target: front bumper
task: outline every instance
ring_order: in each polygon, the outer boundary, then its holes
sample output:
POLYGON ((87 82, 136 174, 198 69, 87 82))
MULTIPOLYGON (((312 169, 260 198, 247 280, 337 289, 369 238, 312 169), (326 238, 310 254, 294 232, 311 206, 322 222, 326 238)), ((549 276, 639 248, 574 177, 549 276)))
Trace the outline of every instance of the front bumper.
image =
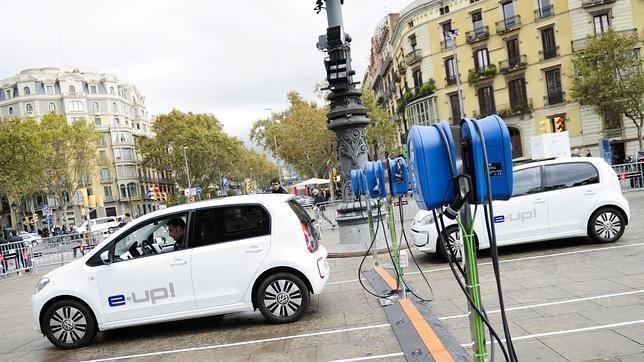
POLYGON ((436 247, 435 238, 432 238, 429 233, 423 231, 417 230, 412 227, 411 229, 412 243, 417 247, 419 251, 427 253, 436 253, 436 247))

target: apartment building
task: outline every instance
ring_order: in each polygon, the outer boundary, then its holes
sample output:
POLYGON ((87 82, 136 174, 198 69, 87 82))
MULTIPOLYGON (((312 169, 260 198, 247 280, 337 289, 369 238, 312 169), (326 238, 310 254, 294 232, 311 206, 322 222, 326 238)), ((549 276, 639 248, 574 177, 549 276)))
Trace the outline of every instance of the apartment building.
POLYGON ((590 37, 599 35, 609 29, 639 34, 640 46, 644 37, 643 20, 633 14, 644 14, 644 3, 636 0, 575 0, 561 1, 541 0, 523 1, 501 0, 456 0, 450 1, 420 0, 412 3, 399 13, 388 15, 379 25, 372 39, 370 64, 362 86, 375 90, 378 99, 398 125, 403 144, 410 126, 416 124, 431 124, 441 120, 457 122, 462 111, 465 117, 482 117, 494 113, 502 116, 508 125, 513 143, 513 158, 530 157, 530 137, 544 133, 568 131, 572 147, 589 148, 593 154, 598 155, 598 141, 604 138, 610 139, 616 163, 636 152, 638 147, 633 123, 622 115, 615 115, 604 124, 591 108, 572 101, 570 95, 573 53, 583 48, 590 37), (458 95, 459 84, 462 96, 458 95))
MULTIPOLYGON (((53 223, 60 225, 65 218, 70 223, 78 224, 84 220, 86 209, 82 203, 84 191, 103 205, 90 210, 90 218, 121 215, 127 212, 133 215, 143 214, 158 208, 159 203, 149 198, 147 190, 155 183, 159 183, 163 191, 174 192, 174 185, 169 182, 169 172, 143 169, 136 147, 136 138, 152 136, 150 117, 145 105, 145 98, 134 85, 122 82, 114 75, 87 68, 62 69, 50 67, 27 69, 12 77, 0 80, 0 119, 33 117, 37 120, 49 112, 56 112, 65 115, 70 122, 77 119, 85 119, 92 122, 101 135, 97 145, 98 161, 93 173, 83 180, 84 189, 71 197, 72 207, 68 208, 65 216, 52 196, 38 195, 24 205, 28 215, 37 215, 43 220, 42 209, 45 205, 53 211, 53 223)), ((0 219, 4 225, 9 225, 10 205, 3 201, 0 219)))

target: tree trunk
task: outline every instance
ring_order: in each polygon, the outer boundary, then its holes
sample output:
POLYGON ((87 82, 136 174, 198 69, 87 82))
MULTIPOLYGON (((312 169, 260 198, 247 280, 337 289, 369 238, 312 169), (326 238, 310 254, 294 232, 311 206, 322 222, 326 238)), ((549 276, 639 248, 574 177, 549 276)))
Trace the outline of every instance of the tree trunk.
MULTIPOLYGON (((62 204, 63 214, 62 216, 63 220, 63 225, 64 225, 66 229, 68 229, 67 218, 67 214, 68 204, 67 202, 63 202, 62 204)), ((51 226, 51 224, 48 225, 51 226)))
POLYGON ((639 125, 636 124, 637 134, 638 142, 640 151, 644 151, 642 135, 642 129, 643 121, 642 123, 641 121, 639 125))

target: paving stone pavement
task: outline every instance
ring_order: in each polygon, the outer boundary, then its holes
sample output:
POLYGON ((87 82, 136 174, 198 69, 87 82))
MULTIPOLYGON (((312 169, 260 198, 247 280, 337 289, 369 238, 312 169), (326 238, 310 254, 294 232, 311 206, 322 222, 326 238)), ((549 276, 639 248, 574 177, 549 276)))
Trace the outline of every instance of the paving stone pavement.
MULTIPOLYGON (((210 349, 161 354, 146 358, 154 360, 299 361, 319 361, 395 354, 401 351, 377 299, 363 291, 356 279, 360 258, 330 259, 332 271, 330 282, 322 294, 312 298, 311 308, 301 321, 287 325, 269 325, 256 313, 231 315, 221 320, 210 318, 123 329, 99 334, 93 344, 83 349, 72 351, 58 351, 33 329, 29 298, 39 275, 30 275, 0 280, 0 323, 6 327, 0 337, 0 361, 86 360, 210 346, 210 349), (297 338, 291 336, 332 330, 333 333, 297 338), (276 337, 287 338, 269 342, 251 342, 276 337), (222 345, 241 342, 249 344, 233 346, 222 345), (357 327, 369 327, 361 330, 346 330, 357 327)), ((594 244, 584 239, 560 240, 544 243, 509 247, 500 249, 502 278, 505 288, 506 307, 519 309, 507 312, 520 361, 644 361, 644 238, 644 222, 644 192, 626 194, 631 206, 632 219, 622 239, 613 244, 594 244)), ((428 306, 452 332, 459 342, 465 344, 471 341, 465 300, 445 264, 431 256, 418 255, 422 270, 433 270, 427 274, 433 289, 433 299, 428 306)), ((494 325, 501 331, 498 303, 494 289, 489 253, 483 251, 480 255, 483 302, 494 325)), ((420 274, 409 274, 406 279, 424 296, 431 295, 420 274)), ((399 355, 374 360, 404 360, 399 355)), ((417 270, 412 266, 406 272, 412 273, 417 270)), ((497 360, 502 360, 496 347, 497 360)))

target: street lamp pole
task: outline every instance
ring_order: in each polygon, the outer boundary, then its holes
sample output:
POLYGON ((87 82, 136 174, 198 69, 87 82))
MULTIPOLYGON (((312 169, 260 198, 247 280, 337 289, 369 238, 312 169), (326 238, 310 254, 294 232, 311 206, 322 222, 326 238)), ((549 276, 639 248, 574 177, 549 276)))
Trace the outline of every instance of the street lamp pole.
MULTIPOLYGON (((278 178, 277 178, 281 185, 281 180, 282 178, 278 152, 278 146, 275 133, 273 135, 275 150, 275 154, 276 162, 278 170, 278 178)), ((272 108, 266 108, 264 109, 270 112, 271 112, 271 120, 273 120, 273 115, 272 108)))
POLYGON ((188 200, 190 200, 191 196, 191 185, 189 169, 188 164, 186 151, 188 147, 184 145, 183 149, 185 164, 187 174, 188 190, 189 191, 188 196, 188 200))

